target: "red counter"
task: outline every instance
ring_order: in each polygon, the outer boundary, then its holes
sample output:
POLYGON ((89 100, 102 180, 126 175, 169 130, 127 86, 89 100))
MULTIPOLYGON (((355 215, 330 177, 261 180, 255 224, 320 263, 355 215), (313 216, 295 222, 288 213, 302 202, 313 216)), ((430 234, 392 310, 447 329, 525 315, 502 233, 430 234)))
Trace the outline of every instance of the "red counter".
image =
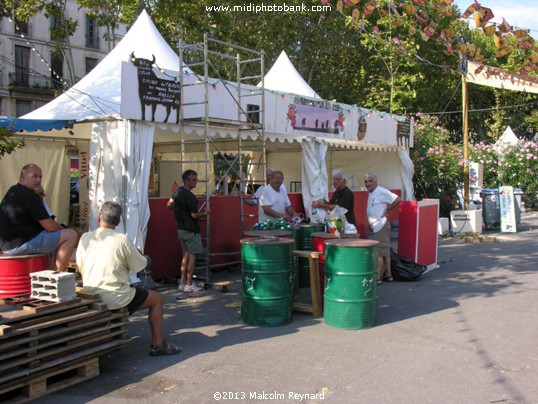
MULTIPOLYGON (((161 279, 169 277, 179 278, 182 253, 177 234, 177 226, 173 211, 165 207, 169 198, 149 198, 150 214, 144 253, 150 256, 153 262, 151 270, 154 279, 161 279)), ((226 196, 212 196, 210 200, 211 217, 210 226, 210 264, 212 268, 225 266, 240 262, 241 246, 239 240, 243 238, 241 224, 240 197, 235 195, 226 196)), ((366 208, 368 192, 364 191, 354 191, 355 202, 354 207, 356 219, 358 223, 357 228, 361 238, 366 238, 369 234, 366 208)), ((244 216, 245 230, 251 229, 258 220, 258 207, 244 203, 244 215, 252 215, 252 217, 244 216)), ((301 193, 290 193, 289 197, 295 212, 304 214, 304 210, 301 193)), ((200 219, 201 235, 205 246, 206 223, 204 219, 200 219)), ((398 212, 394 211, 389 218, 393 220, 398 218, 398 212)), ((392 190, 395 194, 402 195, 399 190, 392 190)))
MULTIPOLYGON (((153 262, 151 270, 153 279, 161 279, 169 277, 179 277, 182 253, 177 233, 177 224, 172 210, 165 208, 169 198, 149 198, 150 214, 144 253, 150 256, 153 262)), ((210 266, 214 268, 231 265, 241 261, 241 250, 240 239, 244 238, 241 225, 240 198, 234 194, 226 196, 214 196, 210 198, 211 219, 210 224, 210 266)), ((245 230, 251 229, 258 220, 258 207, 244 203, 244 214, 253 217, 244 216, 245 230)), ((294 210, 299 213, 304 213, 301 194, 288 194, 294 210)), ((206 244, 206 219, 200 218, 201 236, 205 247, 206 244)))

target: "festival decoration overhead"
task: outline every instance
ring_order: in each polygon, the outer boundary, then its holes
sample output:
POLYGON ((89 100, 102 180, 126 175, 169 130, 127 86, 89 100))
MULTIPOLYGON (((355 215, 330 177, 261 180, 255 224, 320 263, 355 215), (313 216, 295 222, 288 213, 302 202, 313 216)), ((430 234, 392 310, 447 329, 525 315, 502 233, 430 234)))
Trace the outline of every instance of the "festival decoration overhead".
MULTIPOLYGON (((444 54, 457 56, 460 60, 474 60, 482 63, 487 62, 481 49, 469 43, 460 45, 454 30, 450 29, 439 30, 436 19, 453 16, 455 12, 455 7, 452 0, 434 0, 430 2, 426 0, 408 0, 404 2, 396 3, 389 0, 387 2, 375 0, 336 0, 336 9, 343 14, 350 12, 347 23, 352 23, 365 33, 370 26, 370 33, 378 40, 392 41, 393 46, 402 53, 406 54, 405 40, 392 35, 386 40, 383 34, 383 25, 378 21, 372 21, 371 16, 378 12, 380 18, 390 15, 390 26, 399 27, 406 21, 409 25, 408 32, 409 36, 418 35, 424 41, 434 41, 442 45, 444 54), (427 14, 426 9, 426 3, 434 3, 435 13, 427 14), (365 19, 369 18, 370 24, 365 19)), ((497 51, 494 57, 499 58, 508 56, 512 52, 517 51, 526 55, 528 61, 520 67, 519 74, 524 75, 538 71, 538 47, 528 30, 512 27, 503 17, 501 23, 493 23, 494 13, 492 9, 483 6, 475 0, 462 14, 463 19, 473 18, 476 26, 482 30, 486 36, 492 37, 497 51)), ((329 0, 320 0, 323 5, 329 4, 329 0)))

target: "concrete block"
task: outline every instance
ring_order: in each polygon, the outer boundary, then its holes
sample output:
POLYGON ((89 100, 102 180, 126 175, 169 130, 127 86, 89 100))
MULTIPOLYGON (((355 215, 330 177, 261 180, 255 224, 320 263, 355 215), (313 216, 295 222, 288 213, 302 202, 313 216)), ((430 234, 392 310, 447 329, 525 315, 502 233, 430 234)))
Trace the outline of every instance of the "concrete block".
POLYGON ((31 297, 38 299, 56 302, 63 302, 75 299, 76 297, 76 293, 75 274, 67 272, 50 271, 42 271, 31 273, 31 297))

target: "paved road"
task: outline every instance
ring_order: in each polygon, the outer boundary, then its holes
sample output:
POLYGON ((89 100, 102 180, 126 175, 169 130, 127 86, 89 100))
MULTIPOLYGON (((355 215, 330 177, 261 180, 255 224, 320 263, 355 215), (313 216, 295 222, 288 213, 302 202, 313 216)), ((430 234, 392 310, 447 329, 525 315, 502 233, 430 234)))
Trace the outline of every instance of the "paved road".
POLYGON ((530 212, 522 216, 522 231, 516 234, 492 234, 501 240, 496 243, 469 243, 453 238, 440 240, 438 268, 424 275, 419 282, 382 284, 378 290, 377 324, 373 328, 361 330, 338 330, 325 325, 323 321, 304 314, 295 314, 290 325, 268 328, 246 326, 241 322, 236 305, 240 300, 240 281, 238 272, 220 272, 215 277, 233 280, 229 294, 211 289, 203 297, 177 301, 175 291, 167 289, 165 327, 169 333, 168 339, 181 344, 185 350, 180 356, 155 358, 148 356, 149 332, 145 315, 134 315, 130 324, 130 333, 134 338, 124 349, 101 359, 101 376, 35 401, 39 403, 120 403, 134 400, 149 403, 215 403, 215 393, 221 393, 221 402, 328 403, 538 403, 538 250, 537 246, 538 212, 530 212))

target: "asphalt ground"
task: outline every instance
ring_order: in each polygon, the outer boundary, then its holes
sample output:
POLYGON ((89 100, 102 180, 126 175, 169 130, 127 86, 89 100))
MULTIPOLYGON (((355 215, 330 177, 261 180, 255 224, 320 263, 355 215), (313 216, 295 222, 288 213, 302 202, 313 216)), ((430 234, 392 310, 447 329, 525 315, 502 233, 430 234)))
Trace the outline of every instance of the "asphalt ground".
POLYGON ((294 313, 291 324, 275 327, 257 327, 245 325, 240 319, 241 283, 239 269, 222 270, 214 274, 214 281, 229 280, 228 294, 215 287, 199 296, 176 301, 178 294, 171 286, 162 290, 165 297, 165 330, 169 341, 180 344, 184 349, 180 355, 165 357, 149 357, 149 327, 145 313, 137 313, 130 318, 129 333, 133 338, 123 349, 100 358, 100 376, 38 399, 35 403, 121 403, 125 402, 166 403, 264 402, 277 403, 538 403, 538 250, 537 246, 538 212, 527 212, 522 215, 520 231, 514 234, 486 232, 495 242, 471 242, 456 237, 440 239, 438 260, 439 268, 426 273, 419 281, 385 283, 378 288, 376 323, 375 327, 359 330, 341 330, 325 325, 323 318, 315 319, 310 315, 294 313))

